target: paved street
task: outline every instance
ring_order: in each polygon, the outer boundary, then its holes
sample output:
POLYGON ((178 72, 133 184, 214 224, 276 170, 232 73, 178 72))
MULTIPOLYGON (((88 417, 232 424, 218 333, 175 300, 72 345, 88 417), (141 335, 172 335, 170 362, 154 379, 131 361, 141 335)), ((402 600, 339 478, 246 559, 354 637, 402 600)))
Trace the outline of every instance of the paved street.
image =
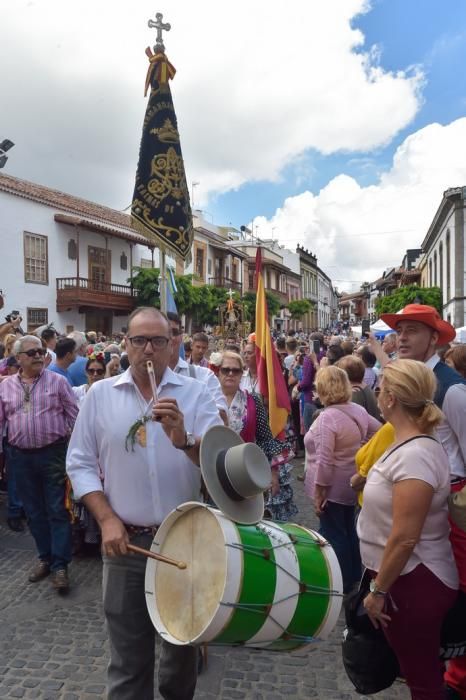
MULTIPOLYGON (((70 568, 72 589, 67 597, 58 597, 47 579, 37 584, 28 583, 27 574, 35 555, 31 536, 9 532, 5 524, 5 494, 0 494, 0 698, 39 698, 43 700, 94 700, 105 697, 105 671, 107 660, 107 645, 101 605, 101 565, 98 559, 77 559, 70 568)), ((310 650, 291 654, 265 652, 242 648, 209 648, 209 668, 200 676, 196 696, 198 700, 233 700, 243 698, 254 700, 269 700, 318 698, 322 700, 349 700, 358 698, 344 672, 340 657, 340 643, 342 628, 341 621, 329 640, 318 644, 310 650)), ((296 500, 300 511, 295 521, 312 527, 316 525, 300 481, 294 481, 296 500)), ((406 700, 410 695, 401 683, 375 697, 381 700, 406 700)))

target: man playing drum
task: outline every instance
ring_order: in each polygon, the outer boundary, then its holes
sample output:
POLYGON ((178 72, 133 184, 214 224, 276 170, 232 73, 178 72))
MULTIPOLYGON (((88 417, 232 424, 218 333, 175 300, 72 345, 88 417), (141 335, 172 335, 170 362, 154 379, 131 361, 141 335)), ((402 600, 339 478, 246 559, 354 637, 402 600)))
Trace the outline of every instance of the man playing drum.
MULTIPOLYGON (((127 553, 128 542, 149 549, 157 527, 170 511, 185 501, 200 500, 199 446, 201 437, 211 426, 222 424, 217 408, 205 385, 194 379, 175 374, 168 367, 172 350, 170 329, 166 317, 155 308, 139 307, 129 318, 126 344, 130 366, 124 374, 96 383, 88 393, 79 414, 69 447, 67 465, 75 496, 81 499, 97 520, 102 531, 104 608, 110 640, 110 663, 108 669, 108 700, 152 700, 154 693, 155 632, 146 607, 144 588, 145 558, 127 553), (156 385, 155 399, 147 369, 147 361, 153 362, 156 385)), ((162 640, 159 674, 159 691, 162 697, 171 700, 187 700, 193 698, 197 677, 197 656, 195 647, 176 646, 162 640)))

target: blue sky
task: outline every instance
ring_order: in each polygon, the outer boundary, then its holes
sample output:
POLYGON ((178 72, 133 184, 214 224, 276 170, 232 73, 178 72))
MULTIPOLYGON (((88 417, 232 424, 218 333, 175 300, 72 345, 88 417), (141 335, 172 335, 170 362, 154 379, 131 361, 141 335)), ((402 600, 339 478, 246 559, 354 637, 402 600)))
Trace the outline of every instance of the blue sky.
POLYGON ((355 18, 352 24, 363 32, 365 39, 364 49, 376 44, 380 51, 380 63, 385 71, 408 71, 410 66, 420 65, 425 75, 425 83, 422 89, 422 105, 416 116, 408 126, 398 132, 388 145, 370 151, 355 153, 341 152, 326 156, 313 149, 307 150, 296 162, 285 167, 278 182, 261 181, 245 184, 236 190, 221 195, 211 195, 206 208, 217 223, 230 223, 236 226, 246 223, 256 216, 271 217, 287 197, 294 196, 309 188, 315 194, 334 177, 342 173, 353 176, 363 187, 378 182, 380 173, 390 168, 395 150, 408 135, 433 122, 448 123, 466 114, 466 81, 464 77, 466 62, 466 2, 462 0, 373 0, 371 11, 355 18))

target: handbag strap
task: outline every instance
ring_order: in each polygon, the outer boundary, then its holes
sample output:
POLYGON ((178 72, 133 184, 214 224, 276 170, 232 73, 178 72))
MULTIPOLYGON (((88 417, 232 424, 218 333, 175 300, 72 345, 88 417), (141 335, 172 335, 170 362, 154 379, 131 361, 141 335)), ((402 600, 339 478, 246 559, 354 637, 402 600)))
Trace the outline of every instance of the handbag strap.
POLYGON ((395 451, 404 446, 410 442, 417 439, 424 438, 425 438, 438 442, 433 436, 429 435, 422 434, 422 435, 413 436, 413 437, 407 439, 398 445, 397 445, 389 452, 385 455, 381 461, 382 463, 386 461, 395 451))
POLYGON ((334 405, 327 408, 332 408, 338 410, 350 419, 357 425, 361 438, 361 443, 362 441, 363 443, 366 438, 366 436, 363 432, 361 426, 355 418, 347 413, 342 409, 334 405))

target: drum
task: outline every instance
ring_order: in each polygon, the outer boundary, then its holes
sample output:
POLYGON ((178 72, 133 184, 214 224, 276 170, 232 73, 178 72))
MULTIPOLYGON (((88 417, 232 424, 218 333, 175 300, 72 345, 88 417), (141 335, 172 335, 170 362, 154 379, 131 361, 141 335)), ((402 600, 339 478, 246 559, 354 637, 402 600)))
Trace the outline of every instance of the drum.
POLYGON ((342 578, 336 556, 329 544, 316 533, 298 525, 265 521, 246 526, 232 522, 218 510, 199 503, 190 502, 182 505, 167 516, 155 536, 151 551, 188 563, 185 570, 151 560, 147 562, 145 585, 146 600, 150 616, 159 634, 170 643, 178 645, 210 643, 232 645, 238 644, 283 651, 303 647, 318 638, 325 639, 333 629, 339 616, 342 598, 342 578))

